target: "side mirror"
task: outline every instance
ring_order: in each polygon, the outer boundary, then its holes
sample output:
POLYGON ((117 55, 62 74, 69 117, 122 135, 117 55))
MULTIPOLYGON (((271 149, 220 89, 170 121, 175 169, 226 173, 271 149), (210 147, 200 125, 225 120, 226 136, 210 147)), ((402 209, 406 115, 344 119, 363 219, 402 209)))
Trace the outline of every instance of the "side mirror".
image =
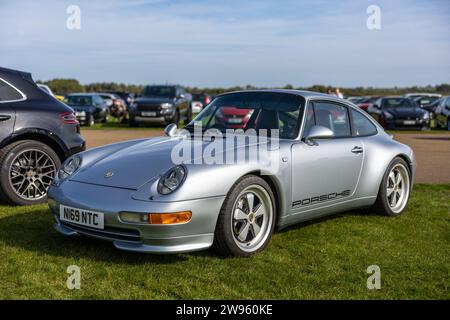
POLYGON ((176 135, 177 129, 177 125, 175 123, 171 123, 165 127, 164 131, 167 136, 172 137, 176 135))
POLYGON ((319 139, 328 139, 334 137, 334 134, 332 130, 326 127, 318 125, 314 125, 316 126, 311 127, 305 139, 305 142, 309 145, 313 145, 315 144, 314 140, 319 139))

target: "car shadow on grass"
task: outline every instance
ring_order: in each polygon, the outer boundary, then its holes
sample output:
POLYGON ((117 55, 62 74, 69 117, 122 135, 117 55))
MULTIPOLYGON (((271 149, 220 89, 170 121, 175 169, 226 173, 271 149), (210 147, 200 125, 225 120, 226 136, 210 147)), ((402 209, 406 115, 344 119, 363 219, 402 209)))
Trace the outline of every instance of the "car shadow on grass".
MULTIPOLYGON (((65 237, 54 230, 53 225, 54 223, 53 216, 48 209, 37 209, 35 210, 23 209, 30 212, 22 213, 8 214, 0 219, 0 245, 12 247, 34 252, 40 254, 44 254, 57 257, 76 259, 90 259, 123 265, 133 265, 146 263, 155 264, 169 264, 185 260, 189 257, 185 255, 180 254, 166 255, 161 255, 129 252, 116 249, 111 242, 103 241, 82 236, 78 237, 65 237)), ((20 207, 9 207, 15 210, 20 210, 20 207)))
POLYGON ((371 208, 362 209, 354 210, 338 213, 328 215, 310 220, 305 221, 296 223, 283 228, 277 230, 276 232, 283 233, 302 228, 322 223, 327 221, 334 220, 350 216, 376 216, 377 214, 371 208))

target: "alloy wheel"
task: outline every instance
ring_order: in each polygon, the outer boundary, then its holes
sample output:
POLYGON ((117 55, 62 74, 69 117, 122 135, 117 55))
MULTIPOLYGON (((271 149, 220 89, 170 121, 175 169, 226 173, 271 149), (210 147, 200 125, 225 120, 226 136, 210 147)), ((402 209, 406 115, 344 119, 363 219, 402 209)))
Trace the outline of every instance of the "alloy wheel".
POLYGON ((235 242, 241 250, 248 252, 256 251, 265 241, 270 234, 270 226, 272 225, 273 213, 272 201, 267 191, 262 187, 258 185, 252 185, 242 190, 238 196, 233 207, 232 218, 232 222, 233 238, 235 242))
POLYGON ((56 166, 54 162, 48 154, 40 150, 34 149, 27 149, 16 155, 11 164, 9 170, 9 181, 12 188, 18 197, 27 200, 39 200, 46 196, 47 191, 56 173, 56 166))
POLYGON ((396 164, 391 170, 389 174, 386 189, 387 201, 390 208, 394 213, 398 213, 402 211, 406 205, 408 200, 410 188, 410 184, 409 173, 406 167, 402 164, 396 164))

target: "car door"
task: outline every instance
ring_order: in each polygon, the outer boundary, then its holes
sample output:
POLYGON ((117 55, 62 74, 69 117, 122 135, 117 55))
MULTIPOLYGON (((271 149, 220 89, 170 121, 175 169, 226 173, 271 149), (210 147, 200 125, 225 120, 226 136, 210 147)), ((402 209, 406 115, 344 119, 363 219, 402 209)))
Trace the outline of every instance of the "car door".
POLYGON ((305 123, 303 132, 304 138, 312 126, 317 125, 324 126, 332 130, 335 136, 328 139, 316 139, 313 144, 306 143, 304 139, 298 143, 293 144, 291 149, 292 157, 292 211, 297 212, 327 206, 351 199, 357 187, 363 161, 363 146, 361 138, 352 136, 349 108, 343 104, 325 100, 323 101, 314 101, 309 103, 305 115, 305 123))

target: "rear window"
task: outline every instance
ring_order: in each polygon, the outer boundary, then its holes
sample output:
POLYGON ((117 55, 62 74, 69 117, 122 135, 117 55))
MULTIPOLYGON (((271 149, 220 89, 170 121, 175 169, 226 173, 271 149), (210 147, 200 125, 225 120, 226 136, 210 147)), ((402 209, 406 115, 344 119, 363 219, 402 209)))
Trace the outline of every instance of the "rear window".
POLYGON ((4 81, 0 79, 0 102, 9 102, 21 100, 24 98, 20 92, 14 88, 4 81))
POLYGON ((373 135, 377 133, 377 130, 375 125, 365 116, 360 112, 357 111, 353 109, 351 109, 352 115, 353 125, 355 133, 358 136, 364 136, 373 135))
POLYGON ((383 107, 389 108, 404 107, 413 107, 413 105, 410 100, 402 98, 385 98, 384 101, 383 107))
POLYGON ((92 105, 92 96, 67 96, 65 99, 65 101, 68 105, 73 106, 85 106, 92 105))

